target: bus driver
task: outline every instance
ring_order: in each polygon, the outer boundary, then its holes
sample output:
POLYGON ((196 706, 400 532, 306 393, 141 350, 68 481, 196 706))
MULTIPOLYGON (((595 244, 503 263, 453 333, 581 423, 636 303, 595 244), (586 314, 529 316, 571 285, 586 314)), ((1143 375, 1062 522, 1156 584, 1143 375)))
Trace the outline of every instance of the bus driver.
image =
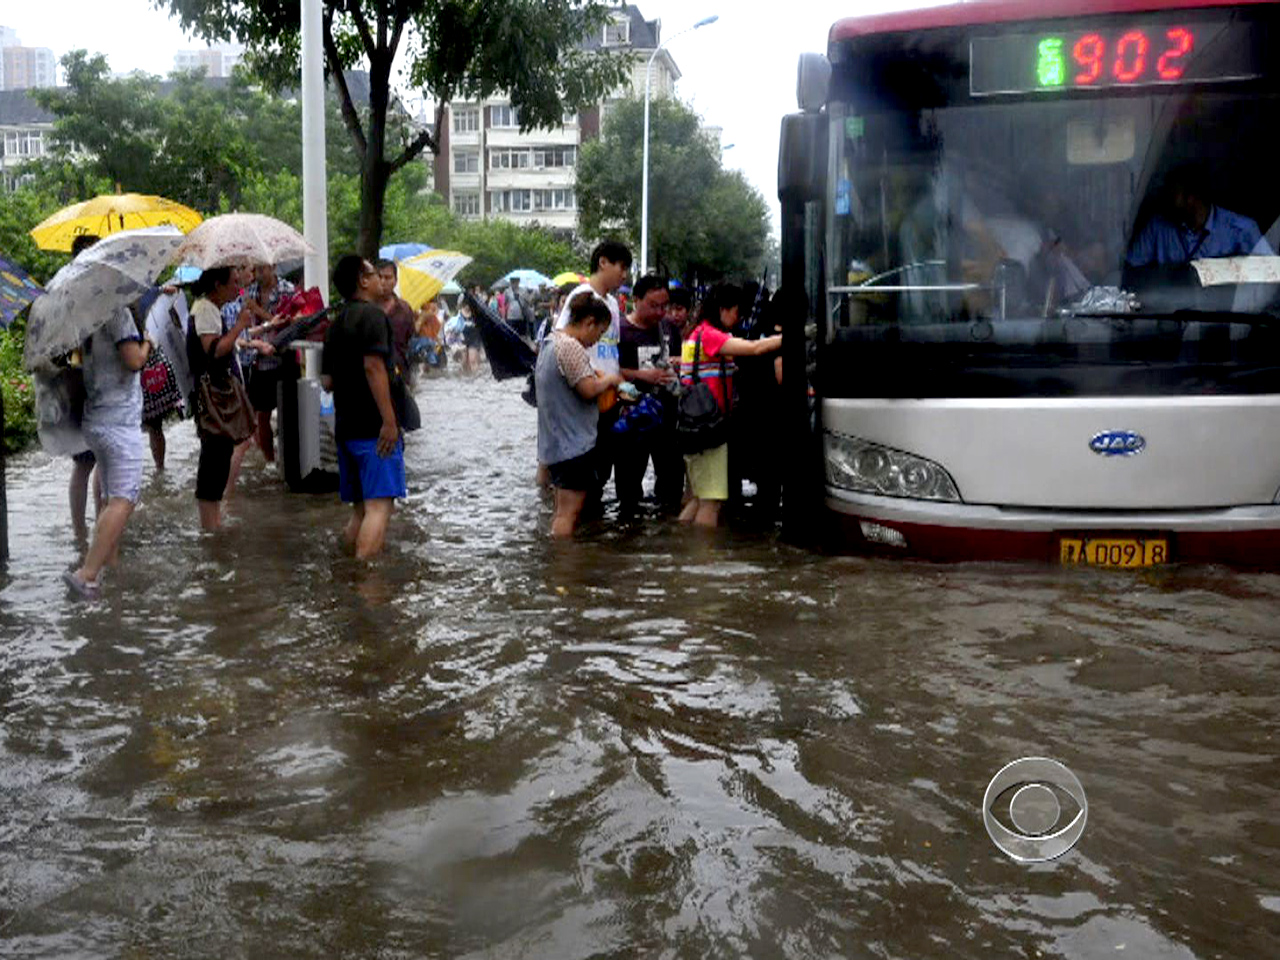
POLYGON ((1246 255, 1273 255, 1272 251, 1253 219, 1227 210, 1212 203, 1207 171, 1200 165, 1188 164, 1172 170, 1165 181, 1167 216, 1156 214, 1132 243, 1126 265, 1137 268, 1159 265, 1188 264, 1191 260, 1246 255))

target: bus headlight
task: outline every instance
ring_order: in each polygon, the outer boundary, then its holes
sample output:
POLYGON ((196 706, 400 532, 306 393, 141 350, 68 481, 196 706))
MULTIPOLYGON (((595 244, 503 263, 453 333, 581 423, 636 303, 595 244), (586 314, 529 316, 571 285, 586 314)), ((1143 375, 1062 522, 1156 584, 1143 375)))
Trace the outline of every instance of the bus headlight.
POLYGON ((954 482, 945 469, 935 462, 852 437, 827 432, 824 437, 824 456, 827 482, 834 486, 866 493, 917 499, 960 502, 961 498, 954 482))

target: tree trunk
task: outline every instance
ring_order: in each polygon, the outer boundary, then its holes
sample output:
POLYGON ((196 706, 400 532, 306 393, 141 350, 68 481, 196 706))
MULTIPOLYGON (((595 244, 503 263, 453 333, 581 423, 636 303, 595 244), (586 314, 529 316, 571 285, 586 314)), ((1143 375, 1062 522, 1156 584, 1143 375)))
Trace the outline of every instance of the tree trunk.
POLYGON ((385 197, 388 180, 388 166, 379 155, 377 162, 371 162, 374 156, 370 150, 362 172, 361 203, 358 242, 358 253, 372 263, 377 259, 382 237, 385 197))
POLYGON ((384 52, 371 59, 369 116, 366 131, 366 142, 362 168, 361 205, 358 245, 360 255, 371 261, 377 258, 382 236, 385 196, 391 170, 385 156, 387 114, 390 98, 391 52, 384 52))

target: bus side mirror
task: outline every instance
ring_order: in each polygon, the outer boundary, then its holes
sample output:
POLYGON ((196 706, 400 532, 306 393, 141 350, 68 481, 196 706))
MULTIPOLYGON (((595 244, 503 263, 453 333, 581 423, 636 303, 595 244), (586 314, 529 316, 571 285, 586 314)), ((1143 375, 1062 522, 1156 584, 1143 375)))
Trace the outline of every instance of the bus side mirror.
POLYGON ((825 55, 816 53, 802 53, 799 59, 798 67, 797 100, 799 109, 805 113, 819 113, 827 101, 832 70, 830 62, 825 55))
POLYGON ((825 114, 803 113, 783 116, 781 128, 778 175, 778 196, 783 202, 794 201, 801 203, 813 201, 823 202, 826 192, 827 141, 828 124, 825 114))

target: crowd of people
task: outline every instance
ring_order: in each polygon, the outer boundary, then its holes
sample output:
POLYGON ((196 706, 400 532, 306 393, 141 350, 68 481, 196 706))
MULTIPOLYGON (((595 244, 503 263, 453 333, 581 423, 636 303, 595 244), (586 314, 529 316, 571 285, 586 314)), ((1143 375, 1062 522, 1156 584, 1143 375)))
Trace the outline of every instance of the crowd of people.
MULTIPOLYGON (((79 541, 88 544, 81 563, 63 576, 66 583, 80 598, 98 597, 101 573, 111 562, 142 490, 145 433, 157 472, 165 469, 165 424, 173 416, 194 418, 200 449, 194 491, 200 527, 212 533, 222 526, 222 505, 234 490, 244 457, 255 444, 269 463, 276 457, 273 424, 281 366, 271 336, 295 321, 298 306, 315 304, 269 266, 205 269, 187 286, 157 288, 111 317, 62 362, 61 371, 78 370, 84 393, 69 489, 70 520, 79 541), (164 350, 147 321, 154 303, 163 296, 177 331, 164 350), (238 411, 208 409, 218 393, 240 397, 238 411), (86 522, 91 488, 97 516, 91 531, 86 522), (248 427, 238 433, 219 420, 247 419, 248 427)), ((369 410, 360 413, 359 384, 352 386, 349 365, 331 358, 350 351, 350 315, 377 318, 379 337, 376 347, 388 384, 399 382, 411 367, 410 346, 436 309, 415 311, 395 293, 396 267, 390 260, 371 265, 351 256, 339 262, 333 278, 345 301, 328 330, 348 339, 325 348, 325 377, 343 399, 336 402, 342 494, 356 504, 356 517, 369 523, 349 526, 347 540, 358 554, 369 557, 380 549, 389 509, 378 501, 384 489, 403 497, 403 457, 399 453, 399 486, 386 487, 385 470, 371 476, 363 450, 369 410)), ((380 455, 395 452, 384 442, 380 408, 373 446, 380 455)), ((73 259, 98 241, 85 235, 73 245, 73 259)))
MULTIPOLYGON (((695 307, 684 288, 673 288, 665 276, 641 276, 632 288, 628 311, 620 307, 616 294, 629 277, 633 255, 623 243, 604 242, 592 252, 589 279, 562 292, 555 322, 539 332, 535 379, 538 420, 539 481, 555 489, 552 537, 570 537, 582 516, 599 513, 604 489, 612 473, 621 516, 635 516, 644 500, 643 484, 651 463, 655 479, 652 499, 657 509, 678 516, 681 521, 709 527, 719 524, 722 506, 741 490, 742 458, 732 463, 731 450, 760 446, 732 441, 739 371, 749 372, 756 406, 777 408, 775 389, 781 384, 781 336, 765 323, 753 325, 755 333, 770 329, 766 336, 737 336, 744 313, 754 312, 760 301, 732 283, 712 287, 695 307), (683 397, 704 384, 717 409, 703 416, 713 422, 708 430, 695 429, 683 397), (768 378, 760 380, 760 362, 767 364, 768 378)), ((777 483, 764 483, 766 499, 772 490, 776 507, 777 483)))
MULTIPOLYGON (((733 463, 728 433, 700 446, 681 439, 681 397, 704 383, 727 424, 740 402, 737 380, 756 359, 765 362, 770 375, 757 399, 769 407, 768 390, 781 382, 780 335, 738 336, 741 317, 760 302, 732 284, 714 287, 698 302, 660 276, 639 277, 624 312, 616 295, 631 274, 632 254, 624 244, 605 241, 592 252, 590 277, 538 304, 515 284, 485 304, 536 346, 539 481, 554 489, 553 537, 569 537, 583 517, 602 513, 603 488, 612 474, 621 515, 634 517, 646 501, 690 524, 715 526, 723 504, 741 489, 742 463, 733 463), (644 497, 644 480, 651 463, 656 481, 651 498, 644 497)), ((80 597, 95 598, 141 492, 146 433, 157 470, 164 470, 164 420, 181 411, 194 418, 200 447, 194 492, 201 529, 212 533, 222 526, 222 503, 232 494, 244 456, 255 444, 269 463, 276 456, 272 422, 281 370, 271 334, 292 321, 288 307, 301 294, 270 267, 205 269, 190 286, 191 307, 169 311, 181 331, 180 347, 159 348, 145 323, 149 305, 163 292, 185 308, 187 296, 175 286, 153 291, 100 326, 72 359, 83 371, 82 451, 75 455, 69 496, 73 527, 89 543, 82 562, 64 578, 80 597), (90 539, 85 521, 91 476, 97 517, 90 539)), ((321 385, 333 394, 340 497, 353 508, 343 538, 358 558, 380 553, 396 500, 405 496, 404 431, 417 426, 412 381, 414 368, 443 364, 454 349, 463 371, 478 369, 482 342, 466 300, 451 317, 441 301, 430 301, 417 311, 396 294, 396 264, 348 255, 338 260, 331 279, 342 301, 329 311, 321 367, 321 385)), ((96 240, 83 238, 73 255, 96 240)))

